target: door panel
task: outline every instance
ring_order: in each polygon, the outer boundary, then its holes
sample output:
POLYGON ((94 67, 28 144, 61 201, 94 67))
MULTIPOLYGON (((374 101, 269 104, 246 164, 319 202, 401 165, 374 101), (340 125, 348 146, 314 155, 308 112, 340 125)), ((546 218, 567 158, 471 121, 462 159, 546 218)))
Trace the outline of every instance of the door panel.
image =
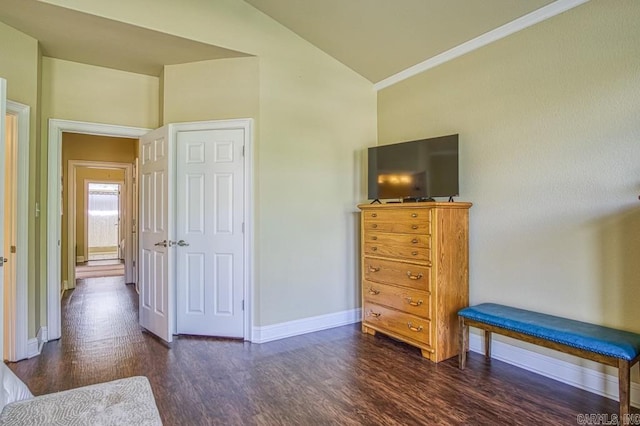
POLYGON ((169 137, 169 128, 165 127, 155 130, 140 138, 140 205, 140 302, 139 306, 141 326, 167 342, 172 342, 173 321, 172 293, 172 252, 170 248, 170 234, 171 206, 169 201, 171 194, 170 178, 169 137))
POLYGON ((176 325, 178 333, 232 337, 244 337, 243 297, 244 293, 244 239, 242 222, 244 215, 244 162, 243 155, 244 129, 210 129, 212 130, 178 131, 176 139, 176 227, 176 239, 185 241, 187 245, 177 246, 176 281, 177 312, 176 325))

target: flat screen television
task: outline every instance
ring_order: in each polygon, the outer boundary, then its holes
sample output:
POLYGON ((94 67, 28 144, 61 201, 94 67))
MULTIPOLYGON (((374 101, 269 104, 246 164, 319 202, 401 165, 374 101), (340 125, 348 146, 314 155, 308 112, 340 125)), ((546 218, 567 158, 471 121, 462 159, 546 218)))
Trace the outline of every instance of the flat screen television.
POLYGON ((406 201, 426 201, 436 197, 451 197, 459 195, 458 164, 458 134, 373 147, 368 149, 368 198, 372 200, 381 199, 402 199, 406 201))

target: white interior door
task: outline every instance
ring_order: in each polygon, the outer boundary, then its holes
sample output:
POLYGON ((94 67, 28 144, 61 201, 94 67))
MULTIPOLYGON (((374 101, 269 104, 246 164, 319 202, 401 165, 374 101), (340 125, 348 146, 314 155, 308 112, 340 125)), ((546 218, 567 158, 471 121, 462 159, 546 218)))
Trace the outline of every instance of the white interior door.
POLYGON ((244 164, 243 152, 245 136, 244 129, 222 129, 178 131, 176 138, 176 238, 178 242, 176 252, 176 328, 178 334, 188 334, 244 338, 244 314, 243 310, 244 282, 244 164))
POLYGON ((0 77, 0 200, 2 200, 3 207, 0 210, 0 297, 2 301, 0 304, 0 356, 4 355, 4 270, 3 265, 7 256, 4 252, 4 216, 5 194, 4 190, 5 184, 5 144, 6 128, 5 124, 6 116, 6 80, 0 77))
POLYGON ((139 203, 139 224, 140 240, 139 263, 139 318, 141 326, 167 342, 172 342, 173 326, 173 257, 169 242, 172 235, 172 196, 173 192, 171 174, 171 143, 169 135, 169 125, 148 133, 140 138, 139 203))

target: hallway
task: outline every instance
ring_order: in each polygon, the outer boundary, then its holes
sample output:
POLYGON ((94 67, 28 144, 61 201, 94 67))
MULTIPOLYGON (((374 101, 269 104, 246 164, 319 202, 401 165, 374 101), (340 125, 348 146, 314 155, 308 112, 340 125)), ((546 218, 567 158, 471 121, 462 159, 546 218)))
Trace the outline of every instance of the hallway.
POLYGON ((471 352, 466 370, 459 371, 456 358, 437 364, 422 359, 417 349, 384 337, 361 334, 359 323, 263 344, 252 344, 235 340, 179 336, 170 349, 139 328, 137 317, 138 296, 132 285, 125 285, 123 276, 79 280, 75 290, 65 292, 62 303, 63 339, 46 343, 40 356, 8 365, 36 395, 137 375, 149 378, 164 425, 326 425, 461 424, 488 425, 575 424, 578 413, 613 413, 617 411, 617 402, 557 382, 495 360, 487 364, 482 356, 471 352))

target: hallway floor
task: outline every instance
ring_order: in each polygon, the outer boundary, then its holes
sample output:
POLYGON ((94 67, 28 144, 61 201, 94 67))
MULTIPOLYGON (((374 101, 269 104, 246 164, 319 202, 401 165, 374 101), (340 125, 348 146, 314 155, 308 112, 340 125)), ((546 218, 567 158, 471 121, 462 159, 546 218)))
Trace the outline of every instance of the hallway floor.
POLYGON ((97 278, 119 276, 125 274, 125 266, 124 261, 117 259, 110 259, 106 260, 92 260, 76 264, 76 279, 97 278))
POLYGON ((8 365, 36 395, 137 375, 148 376, 164 425, 426 425, 493 425, 576 424, 577 414, 617 413, 617 402, 551 380, 495 360, 487 364, 481 355, 470 353, 467 370, 459 371, 456 358, 435 365, 421 358, 419 350, 387 338, 362 334, 358 325, 346 326, 263 344, 211 338, 179 336, 170 349, 142 330, 138 325, 137 312, 138 297, 132 285, 125 285, 122 277, 79 280, 76 290, 66 292, 62 301, 63 339, 46 343, 40 356, 8 365))

